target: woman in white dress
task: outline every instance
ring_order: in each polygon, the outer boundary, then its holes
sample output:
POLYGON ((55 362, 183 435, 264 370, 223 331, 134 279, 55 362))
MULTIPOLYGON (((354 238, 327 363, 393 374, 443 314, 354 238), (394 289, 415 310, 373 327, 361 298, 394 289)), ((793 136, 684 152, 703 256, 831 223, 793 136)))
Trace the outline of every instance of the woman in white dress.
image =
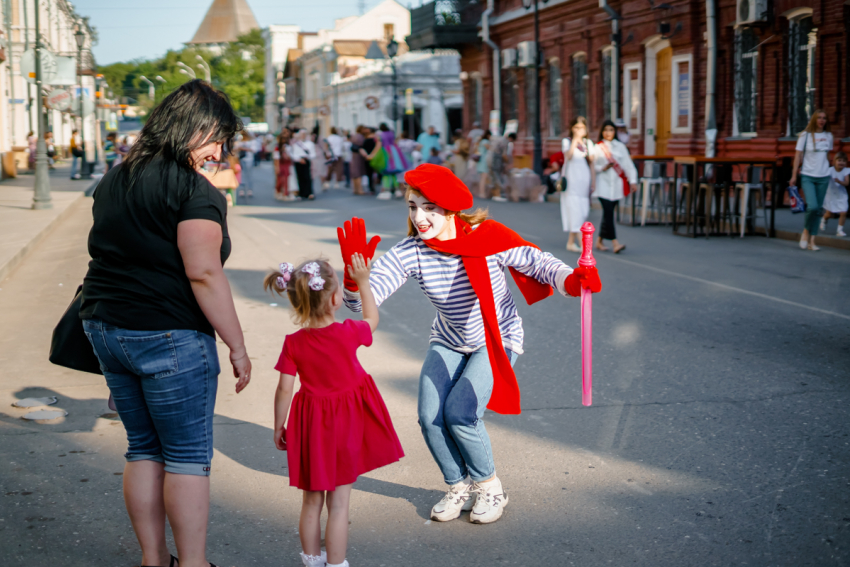
POLYGON ((587 218, 590 210, 590 197, 593 192, 595 184, 595 171, 591 166, 594 156, 593 145, 587 136, 587 125, 584 117, 578 116, 570 124, 570 137, 562 139, 562 149, 564 156, 564 165, 562 171, 562 178, 566 180, 567 186, 566 191, 561 194, 561 213, 563 230, 569 233, 566 249, 573 252, 581 252, 581 247, 576 244, 576 239, 581 244, 580 229, 587 218))
POLYGON ((603 209, 603 218, 596 242, 595 249, 602 251, 610 250, 604 245, 604 240, 612 240, 614 254, 619 253, 627 247, 617 241, 614 217, 614 211, 619 200, 626 196, 624 177, 628 184, 630 193, 636 190, 638 177, 637 170, 630 157, 628 149, 623 143, 616 139, 616 127, 613 121, 607 120, 602 123, 599 140, 595 147, 595 158, 593 162, 596 173, 596 179, 594 195, 598 198, 603 209))

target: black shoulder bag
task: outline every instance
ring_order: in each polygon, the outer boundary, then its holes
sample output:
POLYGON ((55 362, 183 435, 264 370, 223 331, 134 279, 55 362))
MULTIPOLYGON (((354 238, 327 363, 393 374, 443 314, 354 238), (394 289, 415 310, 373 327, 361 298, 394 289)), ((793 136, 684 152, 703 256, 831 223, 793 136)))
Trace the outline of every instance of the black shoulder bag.
POLYGON ((49 357, 51 363, 76 370, 96 374, 102 374, 99 361, 84 331, 82 321, 79 317, 83 299, 82 288, 80 284, 73 300, 61 318, 54 330, 52 336, 49 357))

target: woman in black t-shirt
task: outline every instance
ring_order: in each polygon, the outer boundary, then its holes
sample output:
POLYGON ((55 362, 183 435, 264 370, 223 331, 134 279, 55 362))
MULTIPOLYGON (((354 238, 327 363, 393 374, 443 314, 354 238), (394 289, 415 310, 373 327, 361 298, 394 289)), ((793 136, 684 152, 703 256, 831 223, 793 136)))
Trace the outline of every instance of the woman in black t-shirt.
POLYGON ((93 224, 88 243, 91 260, 83 287, 83 303, 80 314, 127 433, 128 443, 123 481, 126 506, 142 550, 142 565, 174 567, 175 558, 168 553, 165 537, 165 517, 170 520, 181 565, 204 565, 209 502, 209 477, 213 451, 212 426, 219 368, 215 332, 229 348, 238 393, 249 383, 251 366, 223 265, 230 252, 225 199, 198 171, 206 161, 223 161, 232 145, 233 137, 242 127, 226 96, 200 80, 192 80, 171 93, 152 113, 124 162, 107 172, 94 193, 93 224))

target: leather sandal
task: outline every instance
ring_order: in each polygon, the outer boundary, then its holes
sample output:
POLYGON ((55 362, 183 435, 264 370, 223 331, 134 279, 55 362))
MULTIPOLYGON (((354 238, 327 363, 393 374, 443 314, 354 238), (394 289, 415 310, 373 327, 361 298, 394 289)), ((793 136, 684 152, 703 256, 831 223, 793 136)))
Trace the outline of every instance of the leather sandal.
MULTIPOLYGON (((176 567, 176 564, 180 562, 179 561, 178 558, 171 554, 170 558, 169 567, 176 567)), ((147 567, 145 566, 139 566, 142 567, 147 567)))

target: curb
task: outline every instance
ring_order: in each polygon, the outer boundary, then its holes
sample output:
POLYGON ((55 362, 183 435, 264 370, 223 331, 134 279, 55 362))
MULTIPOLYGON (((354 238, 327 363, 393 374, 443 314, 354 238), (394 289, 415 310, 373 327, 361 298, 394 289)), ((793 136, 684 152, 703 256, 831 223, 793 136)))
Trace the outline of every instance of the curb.
POLYGON ((24 260, 40 241, 44 239, 58 224, 72 212, 85 197, 85 193, 81 192, 78 197, 71 202, 62 212, 55 217, 36 235, 27 243, 8 261, 4 265, 0 266, 0 281, 5 280, 14 270, 24 260))

